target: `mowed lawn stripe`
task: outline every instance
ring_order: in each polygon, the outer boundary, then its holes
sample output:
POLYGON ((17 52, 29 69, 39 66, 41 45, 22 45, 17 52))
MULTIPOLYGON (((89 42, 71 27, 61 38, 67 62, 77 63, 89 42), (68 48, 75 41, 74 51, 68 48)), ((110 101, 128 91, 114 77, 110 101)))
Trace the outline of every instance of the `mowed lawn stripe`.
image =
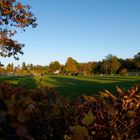
POLYGON ((113 94, 117 94, 116 92, 115 85, 117 85, 126 90, 132 86, 136 84, 140 84, 140 77, 133 76, 67 76, 55 75, 53 76, 35 77, 26 77, 28 76, 22 77, 24 76, 20 77, 0 77, 0 82, 8 82, 14 85, 21 86, 26 87, 24 88, 34 89, 40 86, 41 85, 53 88, 58 91, 58 93, 66 97, 74 99, 83 94, 90 95, 98 94, 99 92, 105 89, 109 90, 113 92, 113 94))
POLYGON ((115 85, 118 85, 125 90, 126 90, 132 86, 136 84, 140 84, 140 77, 130 77, 112 76, 113 77, 105 76, 91 76, 93 77, 85 76, 45 76, 47 77, 43 77, 43 83, 47 86, 49 86, 55 88, 61 95, 72 98, 75 98, 83 94, 89 95, 98 94, 100 90, 101 91, 105 89, 115 92, 113 93, 117 95, 115 85))

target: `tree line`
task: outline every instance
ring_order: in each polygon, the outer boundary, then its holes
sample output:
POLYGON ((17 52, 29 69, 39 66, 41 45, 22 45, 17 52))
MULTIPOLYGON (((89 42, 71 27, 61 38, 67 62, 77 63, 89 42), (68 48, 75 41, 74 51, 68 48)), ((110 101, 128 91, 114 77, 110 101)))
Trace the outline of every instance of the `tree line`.
MULTIPOLYGON (((64 65, 59 62, 60 61, 55 61, 51 62, 48 66, 35 65, 31 64, 26 64, 25 62, 20 66, 15 66, 12 64, 8 64, 8 65, 4 67, 4 66, 0 64, 0 74, 2 75, 6 74, 7 75, 11 75, 15 74, 20 75, 38 75, 53 74, 74 75, 85 75, 106 74, 114 74, 127 75, 129 71, 130 72, 140 71, 140 52, 130 59, 122 59, 115 56, 111 54, 107 56, 101 61, 95 62, 97 61, 81 63, 70 57, 69 57, 64 65)), ((18 59, 18 55, 23 53, 22 49, 25 45, 18 42, 18 41, 13 38, 17 32, 21 30, 25 31, 26 28, 29 27, 35 28, 37 25, 36 21, 36 17, 34 15, 31 10, 31 7, 28 5, 24 5, 16 0, 1 0, 0 3, 0 15, 1 13, 0 22, 0 56, 3 57, 9 57, 13 56, 16 59, 18 59)))
POLYGON ((11 64, 6 65, 8 66, 1 66, 0 68, 0 72, 3 76, 3 74, 10 75, 36 75, 34 76, 41 75, 59 74, 66 75, 94 75, 109 74, 114 75, 112 74, 128 75, 128 73, 139 73, 140 71, 140 52, 139 52, 132 58, 123 59, 118 57, 111 54, 107 55, 102 61, 97 61, 99 62, 94 61, 82 63, 77 61, 71 57, 67 58, 65 64, 62 64, 58 61, 54 61, 50 63, 51 64, 44 66, 40 65, 26 64, 24 61, 20 67, 20 65, 16 66, 15 67, 13 63, 11 64))

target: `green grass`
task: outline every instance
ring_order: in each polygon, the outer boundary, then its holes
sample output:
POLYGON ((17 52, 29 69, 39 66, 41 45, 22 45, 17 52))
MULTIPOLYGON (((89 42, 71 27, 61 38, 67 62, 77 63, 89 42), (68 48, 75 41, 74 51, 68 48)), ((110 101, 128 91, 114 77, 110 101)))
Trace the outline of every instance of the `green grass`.
POLYGON ((44 77, 0 77, 0 82, 9 82, 14 85, 22 86, 30 89, 34 89, 38 87, 39 86, 39 82, 41 82, 42 85, 54 88, 55 89, 62 95, 66 97, 73 98, 73 99, 83 94, 89 95, 98 94, 100 90, 101 91, 105 89, 112 91, 115 95, 116 93, 115 85, 117 85, 121 87, 122 89, 126 90, 132 86, 138 84, 140 84, 140 77, 120 76, 78 76, 46 76, 44 77))

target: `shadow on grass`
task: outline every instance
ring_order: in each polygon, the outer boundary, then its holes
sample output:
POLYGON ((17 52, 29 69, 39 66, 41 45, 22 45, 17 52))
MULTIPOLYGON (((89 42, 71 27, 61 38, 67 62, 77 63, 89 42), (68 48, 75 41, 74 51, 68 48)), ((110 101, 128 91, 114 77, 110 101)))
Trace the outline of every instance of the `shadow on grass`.
POLYGON ((7 82, 13 85, 14 86, 19 86, 24 87, 28 89, 34 89, 38 87, 37 81, 33 78, 35 77, 29 76, 8 76, 6 77, 0 77, 0 82, 7 82))
MULTIPOLYGON (((79 77, 70 76, 72 77, 64 76, 50 76, 46 78, 44 76, 42 84, 43 83, 46 86, 51 87, 57 90, 58 92, 59 93, 64 96, 73 99, 75 99, 82 94, 91 95, 99 94, 99 92, 104 90, 105 89, 109 90, 109 91, 113 92, 114 95, 117 95, 115 85, 117 85, 123 89, 124 90, 126 90, 132 86, 137 85, 135 84, 140 84, 140 77, 115 77, 117 76, 111 77, 89 77, 85 77, 77 76, 79 77)), ((38 83, 36 79, 35 81, 36 78, 29 76, 11 76, 7 77, 0 77, 0 82, 8 82, 15 86, 21 86, 30 89, 34 89, 38 87, 38 83)))
POLYGON ((112 82, 112 79, 104 78, 103 77, 102 82, 96 82, 95 80, 93 81, 80 80, 80 78, 76 79, 74 76, 74 78, 64 77, 58 77, 52 76, 54 77, 49 77, 53 80, 51 81, 47 81, 46 79, 46 82, 50 82, 52 84, 57 85, 54 88, 62 95, 69 98, 74 99, 83 94, 89 95, 93 95, 97 94, 105 89, 109 90, 110 91, 114 93, 112 94, 118 95, 116 91, 115 85, 117 85, 123 89, 124 90, 126 90, 132 86, 137 85, 135 84, 140 84, 140 79, 126 80, 127 79, 122 80, 114 79, 114 82, 112 82), (104 83, 104 80, 110 80, 110 82, 106 83, 104 83))
POLYGON ((38 86, 37 81, 32 77, 25 77, 27 78, 20 79, 17 85, 20 86, 24 87, 28 89, 36 89, 38 86))

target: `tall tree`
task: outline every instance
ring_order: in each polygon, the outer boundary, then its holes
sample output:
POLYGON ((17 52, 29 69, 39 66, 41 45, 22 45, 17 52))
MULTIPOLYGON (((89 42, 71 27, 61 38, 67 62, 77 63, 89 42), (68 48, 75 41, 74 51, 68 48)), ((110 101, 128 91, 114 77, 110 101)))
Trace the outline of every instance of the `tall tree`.
POLYGON ((105 73, 109 72, 111 74, 115 74, 120 67, 121 65, 121 63, 119 62, 117 57, 112 55, 113 54, 110 54, 105 57, 107 58, 102 61, 104 61, 102 65, 103 69, 104 67, 105 73))
POLYGON ((23 54, 22 49, 24 46, 24 44, 18 43, 15 39, 14 41, 13 37, 17 32, 17 28, 22 29, 24 32, 25 30, 25 28, 31 25, 34 29, 35 28, 37 24, 36 23, 36 19, 30 10, 30 6, 28 5, 24 5, 19 2, 16 0, 0 0, 0 55, 3 57, 8 57, 12 56, 16 59, 18 59, 17 55, 19 54, 23 54))
POLYGON ((118 58, 113 57, 115 58, 110 59, 110 70, 111 74, 115 74, 119 68, 120 68, 121 64, 117 59, 118 58))
POLYGON ((77 66, 76 61, 77 60, 75 60, 71 57, 69 57, 66 62, 65 66, 65 70, 67 73, 71 73, 71 74, 79 72, 78 71, 76 64, 77 66))

